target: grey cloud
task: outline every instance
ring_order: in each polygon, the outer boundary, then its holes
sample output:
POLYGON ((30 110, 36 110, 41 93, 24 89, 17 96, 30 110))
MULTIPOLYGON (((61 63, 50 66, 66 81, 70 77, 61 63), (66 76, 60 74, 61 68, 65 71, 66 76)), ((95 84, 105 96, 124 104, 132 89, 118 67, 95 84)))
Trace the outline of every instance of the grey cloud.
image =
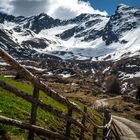
POLYGON ((38 14, 46 11, 47 9, 47 4, 48 4, 46 0, 39 0, 41 1, 37 0, 33 1, 34 0, 13 0, 15 1, 11 1, 10 4, 14 6, 13 7, 12 13, 16 15, 20 15, 29 16, 36 14, 38 14))
POLYGON ((63 7, 60 7, 56 9, 54 13, 52 13, 52 15, 54 18, 67 19, 74 17, 78 14, 73 11, 67 8, 63 7))
POLYGON ((44 13, 46 13, 51 16, 55 18, 66 19, 72 18, 73 17, 82 13, 97 13, 105 15, 107 15, 106 11, 102 12, 98 10, 95 10, 90 4, 85 2, 82 0, 0 0, 0 11, 7 12, 7 13, 12 14, 18 16, 20 15, 25 16, 30 16, 39 14, 43 12, 44 13))

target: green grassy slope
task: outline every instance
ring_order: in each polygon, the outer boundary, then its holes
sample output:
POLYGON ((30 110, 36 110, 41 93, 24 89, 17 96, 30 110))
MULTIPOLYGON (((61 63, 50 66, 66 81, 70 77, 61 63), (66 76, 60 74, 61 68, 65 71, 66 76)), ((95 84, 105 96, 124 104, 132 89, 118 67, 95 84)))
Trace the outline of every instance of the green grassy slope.
MULTIPOLYGON (((22 99, 16 96, 12 93, 8 91, 3 89, 0 86, 0 115, 2 115, 19 120, 23 121, 24 122, 29 122, 30 118, 31 104, 22 99)), ((51 130, 56 131, 62 134, 66 133, 65 132, 65 128, 66 122, 56 117, 55 117, 49 113, 42 110, 38 108, 37 113, 37 125, 38 125, 42 127, 48 128, 51 130)), ((6 140, 16 140, 27 139, 27 130, 22 130, 16 127, 8 126, 0 124, 0 139, 6 140)), ((6 78, 1 75, 0 76, 0 80, 2 80, 12 85, 18 89, 23 91, 29 94, 32 94, 33 90, 33 88, 30 84, 26 84, 22 82, 18 82, 9 78, 6 78)), ((67 112, 67 108, 63 105, 54 100, 41 91, 40 90, 40 95, 39 97, 41 101, 47 104, 51 105, 57 109, 61 110, 66 113, 67 112)), ((88 109, 88 112, 91 114, 98 124, 101 124, 101 119, 96 112, 90 109, 88 109)), ((79 129, 78 128, 73 126, 74 130, 72 133, 72 135, 73 139, 77 139, 78 133, 79 133, 79 129)), ((80 102, 73 99, 69 99, 73 102, 77 104, 83 109, 84 106, 85 105, 80 102)), ((89 139, 91 134, 89 134, 86 136, 88 140, 89 139)), ((75 113, 74 116, 76 117, 80 117, 75 113)), ((36 139, 39 139, 37 136, 36 139)))

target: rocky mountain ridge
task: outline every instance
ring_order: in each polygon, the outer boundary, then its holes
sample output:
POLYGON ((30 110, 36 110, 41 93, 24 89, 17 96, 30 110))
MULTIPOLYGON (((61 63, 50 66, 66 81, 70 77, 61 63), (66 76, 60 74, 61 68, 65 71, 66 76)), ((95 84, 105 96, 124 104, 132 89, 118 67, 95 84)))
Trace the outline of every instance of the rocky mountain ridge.
MULTIPOLYGON (((39 71, 44 74, 55 74, 60 75, 65 77, 70 76, 83 76, 94 77, 98 73, 106 74, 108 75, 115 72, 119 77, 123 77, 124 80, 129 79, 135 77, 140 77, 140 56, 140 10, 133 7, 122 4, 119 4, 114 14, 110 17, 94 14, 82 14, 72 19, 64 20, 54 19, 44 13, 42 13, 36 16, 29 17, 25 17, 21 16, 17 17, 3 13, 0 13, 0 46, 24 65, 29 68, 39 71)), ((0 64, 3 64, 2 60, 0 64)))

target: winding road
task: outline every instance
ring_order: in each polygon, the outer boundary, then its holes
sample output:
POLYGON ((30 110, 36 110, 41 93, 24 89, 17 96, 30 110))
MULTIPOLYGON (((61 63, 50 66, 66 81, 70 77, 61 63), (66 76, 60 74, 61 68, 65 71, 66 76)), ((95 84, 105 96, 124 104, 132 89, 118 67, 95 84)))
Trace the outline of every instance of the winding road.
MULTIPOLYGON (((120 132, 119 132, 121 140, 140 140, 140 124, 134 122, 122 117, 116 116, 113 115, 112 118, 113 116, 113 120, 119 128, 120 130, 120 132)), ((93 107, 94 108, 96 109, 99 108, 108 106, 108 100, 111 100, 122 97, 120 96, 116 96, 116 97, 105 99, 103 99, 97 100, 93 107)))
POLYGON ((113 119, 114 121, 121 130, 122 134, 120 134, 122 140, 140 140, 140 124, 133 122, 125 118, 116 116, 113 116, 113 119))

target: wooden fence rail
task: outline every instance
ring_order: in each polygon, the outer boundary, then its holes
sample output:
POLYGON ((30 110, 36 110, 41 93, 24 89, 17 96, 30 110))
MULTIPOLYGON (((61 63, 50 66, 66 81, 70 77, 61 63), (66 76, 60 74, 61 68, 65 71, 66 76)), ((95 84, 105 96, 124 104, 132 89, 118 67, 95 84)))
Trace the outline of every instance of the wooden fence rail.
MULTIPOLYGON (((87 111, 87 107, 84 107, 84 110, 72 103, 66 98, 62 96, 58 93, 48 87, 41 81, 35 76, 20 64, 12 57, 6 52, 1 48, 0 49, 0 57, 3 59, 15 69, 28 80, 33 84, 34 88, 33 95, 30 95, 24 92, 19 90, 12 86, 1 80, 0 81, 0 87, 1 87, 9 91, 17 96, 22 98, 32 104, 30 122, 26 123, 6 117, 2 116, 0 116, 0 123, 16 126, 21 128, 29 130, 28 140, 34 140, 34 134, 38 134, 40 135, 47 136, 50 138, 62 140, 64 139, 66 140, 70 140, 71 138, 71 128, 72 123, 79 127, 80 127, 80 135, 79 140, 84 140, 84 135, 86 131, 92 132, 86 126, 86 122, 90 120, 90 121, 93 126, 93 133, 92 131, 93 136, 93 140, 95 140, 100 136, 104 140, 109 140, 110 135, 113 130, 111 128, 112 120, 111 115, 109 119, 105 115, 107 122, 105 122, 104 126, 100 126, 94 123, 94 120, 89 116, 87 111), (47 129, 42 128, 38 126, 36 126, 37 110, 38 107, 45 111, 50 113, 55 116, 66 121, 66 131, 64 135, 58 134, 60 133, 53 132, 47 129), (64 105, 67 106, 68 110, 67 114, 65 114, 61 111, 56 109, 50 105, 48 105, 44 103, 39 100, 39 90, 42 90, 46 94, 55 100, 64 105), (82 115, 82 121, 80 122, 73 118, 73 111, 75 111, 81 115, 82 115), (97 135, 98 129, 102 129, 103 131, 103 135, 97 135)), ((114 135, 116 134, 114 131, 114 135)))
POLYGON ((0 115, 0 123, 2 123, 8 125, 16 126, 22 129, 26 129, 34 132, 37 134, 49 137, 56 139, 63 140, 71 140, 71 139, 58 133, 51 131, 47 129, 45 129, 35 125, 31 125, 30 123, 26 123, 13 119, 3 116, 0 115))
MULTIPOLYGON (((15 69, 23 76, 27 79, 34 85, 36 84, 36 81, 38 81, 37 77, 35 76, 20 64, 12 57, 4 50, 1 47, 0 50, 0 57, 1 57, 9 64, 15 69)), ((46 94, 54 99, 59 102, 69 107, 78 112, 83 113, 85 113, 77 106, 76 106, 70 102, 64 97, 59 94, 45 85, 42 81, 40 81, 38 86, 40 89, 41 90, 45 92, 45 94, 46 94)))
POLYGON ((4 89, 8 90, 12 93, 19 97, 20 97, 33 104, 39 107, 43 110, 48 112, 54 115, 55 116, 56 116, 67 121, 70 121, 76 125, 86 130, 86 129, 81 123, 74 119, 70 116, 66 115, 63 114, 62 111, 60 111, 54 108, 50 105, 45 104, 40 101, 41 100, 35 99, 31 96, 33 95, 28 95, 28 94, 22 91, 20 91, 14 87, 13 87, 5 82, 0 80, 0 87, 4 88, 4 89))

